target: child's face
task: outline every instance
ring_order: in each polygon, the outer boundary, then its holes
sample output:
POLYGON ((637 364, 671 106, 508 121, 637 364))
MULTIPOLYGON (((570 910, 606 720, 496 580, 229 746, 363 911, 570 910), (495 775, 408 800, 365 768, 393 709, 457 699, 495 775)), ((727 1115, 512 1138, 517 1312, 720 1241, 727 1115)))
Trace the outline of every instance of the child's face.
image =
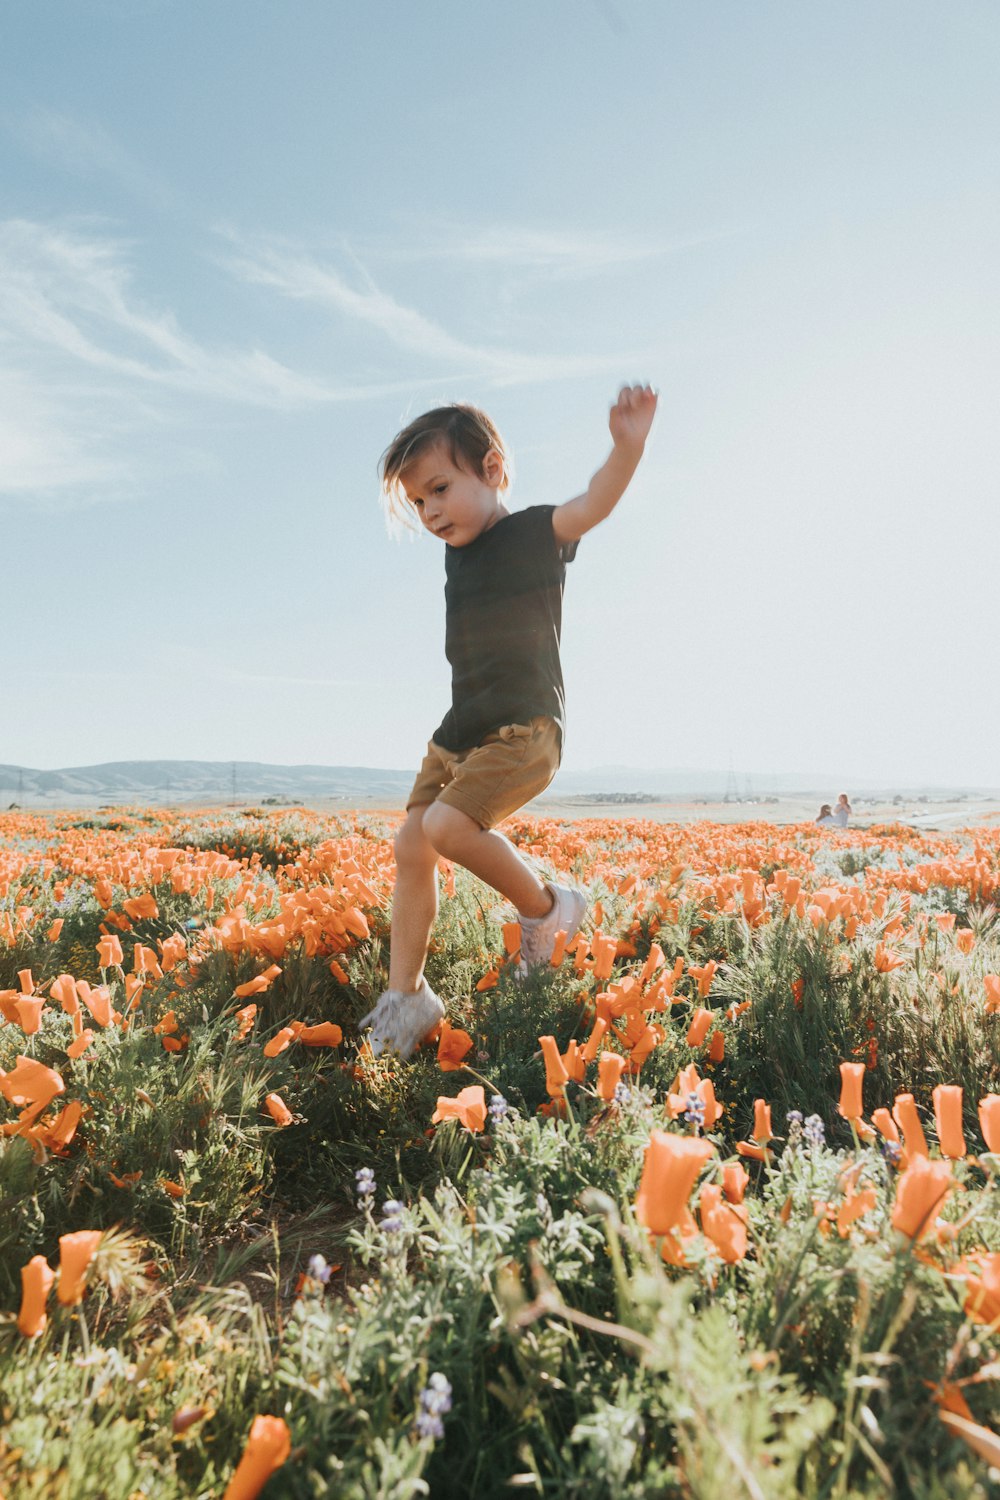
POLYGON ((425 528, 453 547, 465 547, 507 513, 501 501, 500 488, 504 476, 503 461, 493 451, 485 456, 483 476, 477 476, 463 468, 456 467, 446 447, 439 444, 422 452, 401 476, 405 492, 425 528))

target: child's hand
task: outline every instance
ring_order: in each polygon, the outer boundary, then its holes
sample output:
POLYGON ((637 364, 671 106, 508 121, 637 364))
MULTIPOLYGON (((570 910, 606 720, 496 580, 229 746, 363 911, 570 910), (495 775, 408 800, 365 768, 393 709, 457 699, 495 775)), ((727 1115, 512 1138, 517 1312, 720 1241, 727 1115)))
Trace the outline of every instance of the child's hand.
POLYGON ((657 407, 657 395, 650 386, 623 386, 610 412, 609 427, 615 447, 642 451, 657 407))

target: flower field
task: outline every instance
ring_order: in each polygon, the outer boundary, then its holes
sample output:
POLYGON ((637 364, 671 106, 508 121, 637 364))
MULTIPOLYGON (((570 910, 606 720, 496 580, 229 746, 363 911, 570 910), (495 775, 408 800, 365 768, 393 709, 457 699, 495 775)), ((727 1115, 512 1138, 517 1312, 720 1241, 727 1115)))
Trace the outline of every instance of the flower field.
POLYGON ((567 874, 590 893, 582 935, 558 947, 548 971, 516 979, 517 925, 488 888, 442 862, 442 905, 426 975, 448 1006, 448 1022, 412 1063, 371 1057, 355 1027, 385 986, 393 872, 392 816, 218 811, 185 816, 132 809, 108 814, 0 815, 0 1494, 10 1500, 337 1496, 357 1500, 513 1495, 717 1500, 904 1496, 924 1500, 992 1495, 1000 1467, 1000 830, 981 828, 942 837, 890 825, 861 830, 513 818, 504 830, 542 870, 567 874))

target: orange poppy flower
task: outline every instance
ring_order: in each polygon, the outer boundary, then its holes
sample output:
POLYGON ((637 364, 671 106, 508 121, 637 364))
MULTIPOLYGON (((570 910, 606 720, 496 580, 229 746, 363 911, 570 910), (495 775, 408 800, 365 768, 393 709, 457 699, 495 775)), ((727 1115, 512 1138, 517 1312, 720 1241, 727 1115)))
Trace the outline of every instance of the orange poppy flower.
POLYGON ((147 946, 137 943, 133 946, 133 974, 147 973, 154 979, 162 978, 163 972, 154 950, 147 946))
POLYGON ((234 1040, 243 1041, 253 1027, 258 1010, 257 1005, 252 1002, 235 1012, 235 1019, 237 1023, 237 1029, 234 1040))
POLYGON ((176 1199, 183 1197, 186 1193, 187 1189, 181 1184, 166 1178, 162 1177, 158 1179, 158 1185, 170 1196, 176 1199))
POLYGON ((724 1059, 725 1051, 725 1036, 721 1030, 715 1029, 712 1033, 709 1043, 707 1058, 713 1063, 719 1063, 724 1059))
POLYGON ((97 947, 99 959, 99 966, 103 969, 123 965, 123 954, 119 938, 115 934, 102 937, 98 942, 97 947))
POLYGON ((263 1047, 263 1053, 265 1057, 272 1058, 277 1056, 287 1048, 295 1037, 296 1033, 294 1026, 289 1025, 280 1029, 263 1047))
POLYGON ((883 1137, 894 1144, 900 1144, 900 1138, 898 1129, 889 1110, 881 1106, 872 1112, 872 1122, 883 1137))
POLYGON ((57 918, 52 922, 47 931, 47 937, 49 941, 55 942, 60 935, 64 924, 64 918, 57 918))
POLYGON ((688 966, 688 974, 696 980, 699 998, 705 998, 709 995, 714 977, 718 964, 716 960, 709 960, 702 967, 688 966))
POLYGON ((956 935, 956 945, 962 954, 970 954, 975 945, 975 935, 971 929, 965 928, 959 931, 956 935))
POLYGON ((688 1199, 698 1175, 715 1149, 711 1142, 699 1137, 677 1135, 654 1129, 646 1149, 643 1170, 635 1205, 636 1218, 654 1235, 665 1235, 690 1219, 688 1199))
POLYGON ((838 1110, 847 1120, 859 1120, 863 1114, 863 1082, 865 1070, 865 1063, 840 1062, 841 1088, 838 1110))
POLYGON ((337 1024, 328 1021, 309 1026, 303 1026, 298 1033, 298 1041, 307 1046, 314 1047, 335 1047, 340 1045, 343 1039, 342 1028, 337 1024))
POLYGON ((499 978, 499 972, 495 969, 491 969, 480 978, 476 985, 476 992, 483 993, 493 988, 497 985, 499 978))
POLYGON ((880 943, 876 947, 874 953, 874 965, 879 972, 888 973, 904 965, 906 961, 905 957, 897 950, 889 948, 880 943))
POLYGON ((609 1102, 613 1100, 627 1061, 625 1057, 613 1052, 602 1052, 598 1060, 598 1073, 597 1094, 601 1099, 609 1102))
POLYGON ((110 992, 106 986, 91 987, 86 980, 77 980, 76 987, 80 998, 99 1026, 108 1028, 114 1022, 114 1013, 110 992))
POLYGON ((21 1269, 22 1287, 22 1302, 17 1321, 18 1330, 25 1338, 35 1338, 43 1332, 47 1322, 46 1303, 56 1275, 42 1255, 36 1255, 21 1269))
POLYGON ((560 1098, 564 1096, 565 1085, 569 1080, 569 1075, 553 1036, 547 1035, 539 1038, 546 1069, 546 1088, 551 1098, 560 1098))
POLYGON ((591 946, 594 957, 594 966, 593 970, 595 978, 602 980, 609 979, 612 973, 614 961, 617 956, 617 938, 595 934, 592 940, 591 946))
POLYGON ((225 1491, 223 1500, 255 1500, 270 1476, 286 1462, 290 1452, 290 1431, 283 1419, 268 1415, 258 1415, 253 1419, 247 1444, 238 1466, 225 1491))
POLYGON ((139 896, 125 899, 122 903, 124 911, 135 920, 146 918, 152 919, 159 915, 157 903, 152 895, 148 892, 139 896))
POLYGON ((762 1099, 755 1099, 754 1104, 754 1126, 751 1138, 760 1145, 765 1146, 772 1137, 771 1112, 770 1105, 762 1099))
POLYGON ((338 982, 345 985, 350 982, 348 973, 336 959, 331 959, 329 963, 329 971, 338 982))
POLYGON ((23 997, 13 1003, 22 1029, 26 1035, 35 1035, 41 1028, 41 1021, 42 1013, 45 1002, 42 997, 23 997))
POLYGON ((264 1102, 265 1108, 279 1127, 285 1127, 293 1123, 294 1116, 287 1107, 279 1094, 273 1092, 266 1094, 264 1102))
POLYGON ((473 1040, 465 1030, 452 1027, 445 1018, 441 1023, 437 1052, 437 1062, 442 1071, 455 1071, 463 1067, 463 1061, 473 1046, 473 1040))
POLYGON ((966 1153, 962 1116, 963 1112, 963 1091, 961 1086, 940 1084, 933 1089, 932 1096, 936 1125, 941 1153, 945 1158, 962 1159, 966 1153))
POLYGON ((982 977, 986 991, 986 1001, 985 1010, 987 1014, 1000 1013, 1000 975, 987 974, 982 977))
POLYGON ((928 1157, 927 1143, 912 1094, 901 1094, 896 1096, 892 1112, 893 1117, 902 1132, 905 1149, 909 1159, 917 1156, 928 1157))
POLYGON ((113 1184, 120 1189, 125 1190, 129 1190, 142 1178, 143 1174, 142 1170, 124 1174, 120 1177, 113 1172, 109 1170, 109 1177, 113 1184))
POLYGON ((724 1166, 722 1170, 722 1181, 723 1193, 727 1200, 732 1203, 742 1203, 744 1199, 746 1188, 749 1182, 749 1175, 740 1163, 731 1163, 724 1166))
POLYGON ((95 1256, 102 1237, 101 1230, 84 1230, 59 1236, 60 1261, 57 1297, 62 1306, 74 1306, 82 1301, 88 1269, 95 1256))
POLYGON ((1000 1324, 1000 1253, 981 1252, 964 1260, 957 1269, 966 1272, 966 1297, 963 1309, 968 1317, 974 1321, 995 1326, 1000 1324), (966 1268, 975 1265, 979 1274, 971 1274, 966 1268))
POLYGON ((912 1241, 923 1238, 932 1228, 935 1215, 954 1184, 950 1161, 931 1161, 924 1155, 916 1155, 898 1179, 895 1204, 891 1218, 892 1226, 912 1241))
POLYGON ((507 922, 502 925, 502 934, 505 950, 508 956, 512 958, 519 954, 521 943, 521 930, 519 922, 507 922))
POLYGON ((432 1123, 439 1123, 448 1119, 458 1119, 470 1132, 478 1133, 484 1129, 486 1117, 486 1107, 483 1087, 479 1085, 471 1085, 461 1090, 457 1097, 440 1096, 437 1101, 437 1106, 432 1117, 432 1123))
POLYGON ((974 1418, 959 1384, 945 1382, 939 1387, 934 1387, 930 1382, 926 1382, 934 1393, 934 1399, 943 1411, 955 1414, 974 1424, 974 1418))
POLYGON ((697 1007, 693 1014, 686 1037, 687 1045, 691 1047, 698 1047, 703 1043, 712 1024, 713 1018, 712 1011, 703 1007, 697 1007))
POLYGON ((45 1132, 45 1145, 60 1155, 73 1139, 83 1113, 83 1105, 79 1100, 73 1100, 62 1109, 45 1132))
POLYGON ((79 1002, 75 981, 73 977, 67 974, 63 974, 53 981, 50 987, 50 996, 59 1002, 65 1014, 72 1016, 79 1011, 79 1002))
POLYGON ((672 1090, 667 1097, 667 1108, 671 1119, 675 1119, 688 1110, 690 1096, 694 1095, 701 1101, 704 1111, 703 1125, 705 1130, 710 1130, 723 1113, 722 1107, 717 1101, 712 1080, 700 1078, 696 1065, 692 1063, 678 1073, 672 1090))
POLYGON ((67 1056, 74 1060, 78 1060, 89 1048, 95 1037, 95 1032, 86 1027, 66 1049, 67 1056))
POLYGON ((57 1094, 64 1092, 65 1086, 63 1079, 56 1071, 27 1056, 21 1055, 16 1058, 15 1069, 5 1073, 0 1069, 0 1092, 14 1106, 33 1106, 45 1108, 57 1094))
POLYGON ((979 1101, 978 1111, 981 1131, 989 1153, 1000 1153, 1000 1095, 994 1094, 989 1094, 979 1101))
POLYGON ((249 981, 236 987, 233 993, 237 998, 244 998, 261 993, 268 989, 275 978, 281 974, 282 970, 277 964, 273 964, 266 970, 249 981))
POLYGON ((594 1062, 602 1041, 608 1029, 608 1021, 606 1017, 598 1015, 595 1019, 590 1035, 582 1049, 582 1055, 587 1063, 594 1062))
POLYGON ((563 1063, 570 1081, 583 1082, 586 1074, 586 1059, 581 1048, 575 1039, 571 1039, 565 1052, 562 1056, 563 1063))
POLYGON ((850 1231, 850 1227, 857 1219, 877 1206, 877 1194, 874 1185, 868 1184, 856 1191, 847 1193, 838 1207, 836 1218, 838 1232, 841 1238, 846 1238, 850 1231))
POLYGON ((171 972, 187 955, 187 948, 185 936, 180 933, 176 933, 160 942, 161 960, 161 966, 164 972, 171 972))
POLYGON ((704 1184, 699 1193, 699 1210, 703 1234, 710 1240, 723 1261, 732 1264, 744 1259, 747 1249, 747 1234, 748 1210, 741 1204, 734 1204, 724 1199, 722 1190, 717 1184, 704 1184))

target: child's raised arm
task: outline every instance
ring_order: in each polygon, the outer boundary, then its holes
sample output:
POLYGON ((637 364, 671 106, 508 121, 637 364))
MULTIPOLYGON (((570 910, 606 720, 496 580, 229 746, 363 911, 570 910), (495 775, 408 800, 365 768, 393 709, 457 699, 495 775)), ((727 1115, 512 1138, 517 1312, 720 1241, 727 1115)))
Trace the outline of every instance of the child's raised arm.
POLYGON ((627 386, 622 389, 610 411, 609 426, 614 446, 608 460, 593 476, 586 492, 556 507, 553 513, 553 529, 559 542, 576 541, 611 513, 627 487, 643 454, 645 443, 657 407, 657 395, 650 386, 627 386))

